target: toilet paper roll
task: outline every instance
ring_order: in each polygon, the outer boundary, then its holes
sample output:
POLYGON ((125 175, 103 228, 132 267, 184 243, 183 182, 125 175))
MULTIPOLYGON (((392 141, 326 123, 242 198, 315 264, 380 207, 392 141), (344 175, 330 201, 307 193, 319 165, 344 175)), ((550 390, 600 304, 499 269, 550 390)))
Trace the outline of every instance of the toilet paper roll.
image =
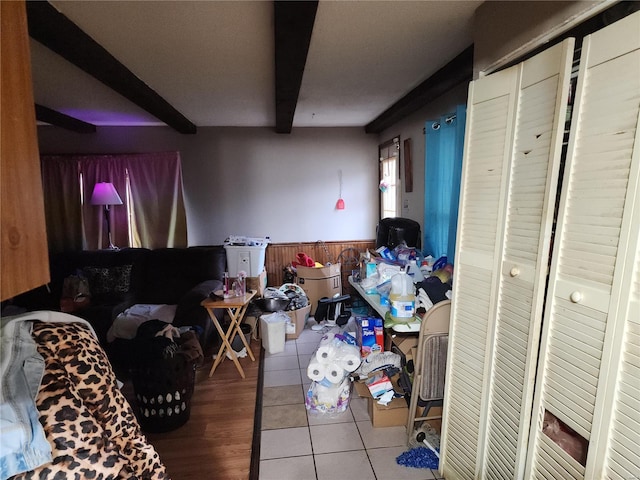
POLYGON ((307 370, 307 377, 313 381, 319 382, 323 380, 326 375, 325 365, 312 359, 309 364, 307 370))
POLYGON ((325 365, 325 378, 333 384, 337 384, 341 383, 344 379, 346 374, 345 370, 339 365, 336 363, 330 363, 325 365))

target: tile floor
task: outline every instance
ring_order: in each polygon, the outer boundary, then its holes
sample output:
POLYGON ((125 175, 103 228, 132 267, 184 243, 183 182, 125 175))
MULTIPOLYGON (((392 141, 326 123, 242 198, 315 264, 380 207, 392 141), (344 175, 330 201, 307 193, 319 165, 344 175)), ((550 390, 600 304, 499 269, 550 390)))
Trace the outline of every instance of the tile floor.
POLYGON ((370 480, 431 480, 441 478, 436 470, 409 468, 397 464, 395 457, 408 450, 406 430, 404 426, 380 428, 373 428, 367 410, 367 400, 358 396, 353 389, 350 399, 349 409, 334 418, 307 412, 304 402, 304 396, 311 382, 306 373, 307 366, 323 334, 309 329, 313 319, 297 340, 286 340, 284 353, 271 354, 265 353, 262 423, 259 479, 264 480, 370 480))

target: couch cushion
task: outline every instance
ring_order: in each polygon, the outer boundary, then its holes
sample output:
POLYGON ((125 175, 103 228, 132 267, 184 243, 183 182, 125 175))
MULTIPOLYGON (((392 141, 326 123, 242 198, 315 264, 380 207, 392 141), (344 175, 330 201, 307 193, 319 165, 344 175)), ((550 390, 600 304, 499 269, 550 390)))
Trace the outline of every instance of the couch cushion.
POLYGON ((140 303, 155 303, 178 304, 183 295, 196 285, 204 281, 212 279, 221 279, 223 271, 219 271, 219 260, 220 250, 224 256, 224 251, 222 247, 198 248, 165 248, 152 250, 148 257, 144 285, 139 299, 140 303))
POLYGON ((131 276, 132 264, 127 264, 110 267, 104 267, 88 266, 83 268, 82 272, 88 280, 92 297, 106 297, 110 298, 117 297, 121 297, 130 291, 131 287, 131 276))

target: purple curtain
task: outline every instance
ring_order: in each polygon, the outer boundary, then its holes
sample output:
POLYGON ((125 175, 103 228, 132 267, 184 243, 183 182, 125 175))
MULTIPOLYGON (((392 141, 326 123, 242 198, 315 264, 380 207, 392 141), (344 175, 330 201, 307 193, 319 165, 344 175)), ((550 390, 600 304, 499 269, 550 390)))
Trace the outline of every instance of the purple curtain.
POLYGON ((91 205, 90 200, 96 182, 112 182, 124 203, 110 207, 110 221, 112 240, 115 245, 148 248, 187 246, 186 216, 184 208, 180 157, 178 152, 158 153, 102 155, 45 155, 41 157, 49 245, 52 252, 83 249, 99 249, 108 247, 105 218, 102 206, 91 205))

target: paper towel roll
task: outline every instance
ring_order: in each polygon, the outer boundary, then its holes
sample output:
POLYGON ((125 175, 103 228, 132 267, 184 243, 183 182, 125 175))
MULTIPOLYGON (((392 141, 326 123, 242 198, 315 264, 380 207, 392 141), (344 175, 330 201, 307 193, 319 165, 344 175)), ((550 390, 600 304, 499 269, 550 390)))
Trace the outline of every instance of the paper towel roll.
POLYGON ((319 382, 325 378, 326 374, 326 369, 325 365, 317 361, 312 358, 308 366, 307 371, 307 375, 309 379, 319 382))
POLYGON ((360 366, 361 360, 360 355, 351 353, 345 353, 339 359, 338 363, 342 368, 348 372, 352 372, 356 370, 360 366))
POLYGON ((324 363, 329 363, 333 362, 336 357, 338 350, 336 346, 332 342, 327 344, 321 345, 320 344, 316 352, 316 358, 319 362, 324 363))
POLYGON ((333 384, 339 384, 344 380, 345 376, 345 370, 341 366, 336 363, 330 363, 325 365, 325 378, 333 384))

